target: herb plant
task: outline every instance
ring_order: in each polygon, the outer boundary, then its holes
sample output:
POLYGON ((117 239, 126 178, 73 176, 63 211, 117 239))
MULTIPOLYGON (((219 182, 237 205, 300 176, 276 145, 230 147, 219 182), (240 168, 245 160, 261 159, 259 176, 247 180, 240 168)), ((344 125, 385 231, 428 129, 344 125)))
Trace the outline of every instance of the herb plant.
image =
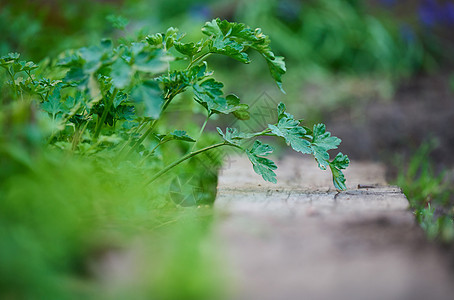
POLYGON ((47 113, 51 124, 47 142, 50 146, 83 155, 101 155, 112 157, 115 162, 120 163, 133 157, 138 157, 154 166, 154 173, 144 181, 151 184, 168 171, 188 159, 215 148, 227 146, 241 149, 251 161, 255 172, 268 181, 276 183, 275 163, 266 156, 274 152, 272 147, 257 139, 262 136, 281 137, 296 152, 313 155, 321 169, 331 168, 334 186, 338 189, 346 189, 343 171, 349 164, 348 157, 339 152, 331 161, 328 151, 337 148, 341 140, 327 132, 324 124, 316 124, 311 128, 301 125, 301 121, 288 113, 283 102, 278 105, 275 124, 270 124, 261 131, 252 133, 239 131, 234 128, 217 129, 220 136, 219 142, 202 147, 197 147, 203 138, 206 124, 214 115, 232 114, 240 120, 249 119, 248 107, 235 94, 225 95, 222 90, 223 84, 215 79, 212 72, 208 67, 207 59, 214 54, 227 56, 246 64, 250 63, 249 50, 256 51, 265 59, 272 77, 283 92, 281 77, 286 71, 283 57, 274 55, 270 47, 270 39, 258 29, 252 29, 243 24, 215 19, 201 27, 205 38, 195 42, 188 42, 179 30, 171 27, 164 33, 153 34, 132 42, 125 42, 115 45, 111 40, 103 40, 99 45, 69 51, 60 57, 56 63, 47 61, 45 67, 40 68, 32 62, 20 61, 18 53, 11 53, 0 58, 0 65, 6 70, 13 100, 32 96, 38 99, 41 110, 47 113), (180 95, 190 93, 194 101, 203 107, 207 117, 196 138, 179 128, 168 129, 169 124, 163 124, 168 107, 180 95), (156 154, 165 143, 175 142, 192 144, 181 157, 163 166, 163 158, 156 154), (245 147, 247 140, 255 139, 251 148, 245 147))

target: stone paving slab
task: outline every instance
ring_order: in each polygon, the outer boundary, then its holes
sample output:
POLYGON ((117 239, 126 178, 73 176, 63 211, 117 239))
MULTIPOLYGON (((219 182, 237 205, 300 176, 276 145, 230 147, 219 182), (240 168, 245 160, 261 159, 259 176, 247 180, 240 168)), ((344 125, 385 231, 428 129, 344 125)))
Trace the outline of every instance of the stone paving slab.
POLYGON ((240 300, 345 299, 397 299, 408 300, 431 299, 454 299, 454 282, 451 271, 436 248, 425 240, 424 234, 415 223, 413 215, 408 209, 408 202, 399 188, 386 185, 384 167, 378 164, 352 162, 346 173, 348 190, 339 194, 332 186, 330 173, 319 170, 312 159, 290 157, 278 163, 278 185, 267 183, 254 173, 249 162, 243 158, 230 159, 231 165, 223 169, 218 182, 218 194, 215 206, 220 216, 215 231, 224 250, 236 288, 230 299, 240 300))

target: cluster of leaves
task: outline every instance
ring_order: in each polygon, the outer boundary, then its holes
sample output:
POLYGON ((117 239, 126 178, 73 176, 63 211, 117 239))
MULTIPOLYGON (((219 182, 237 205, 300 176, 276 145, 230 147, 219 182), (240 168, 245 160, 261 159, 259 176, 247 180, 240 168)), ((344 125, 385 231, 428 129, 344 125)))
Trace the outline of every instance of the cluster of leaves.
MULTIPOLYGON (((247 134, 239 132, 235 129, 227 128, 225 134, 218 128, 219 132, 225 141, 230 144, 241 148, 241 143, 245 140, 263 135, 281 137, 295 151, 304 154, 312 154, 318 163, 319 169, 326 170, 329 166, 333 175, 333 182, 336 188, 342 190, 346 188, 345 183, 345 178, 341 170, 347 168, 349 161, 348 157, 339 152, 331 162, 328 151, 337 148, 341 141, 339 138, 332 136, 330 132, 326 132, 326 128, 324 124, 314 124, 312 131, 309 127, 300 126, 301 121, 296 119, 290 114, 286 112, 286 108, 284 104, 280 103, 277 108, 278 114, 276 124, 269 124, 268 127, 261 132, 247 134)), ((251 149, 244 149, 253 165, 256 173, 262 176, 264 180, 276 183, 276 175, 273 171, 277 168, 274 162, 265 157, 273 151, 272 147, 256 140, 251 149)))
POLYGON ((276 182, 275 165, 267 156, 273 151, 272 147, 256 140, 251 148, 244 148, 244 141, 262 136, 274 136, 283 138, 290 147, 303 154, 313 154, 321 169, 331 168, 335 188, 345 189, 345 179, 341 170, 348 166, 348 158, 340 152, 331 162, 328 151, 336 149, 341 141, 327 132, 324 124, 317 124, 311 129, 300 125, 301 121, 288 114, 283 103, 278 105, 277 124, 271 124, 261 132, 245 133, 228 127, 224 132, 218 129, 222 139, 219 143, 196 149, 208 120, 215 114, 232 114, 239 119, 249 119, 248 107, 235 95, 224 95, 222 83, 215 80, 205 60, 212 54, 226 55, 244 63, 250 63, 248 49, 258 52, 267 62, 271 75, 283 92, 281 76, 286 71, 284 60, 272 52, 269 38, 258 29, 252 29, 242 24, 215 19, 205 24, 201 31, 207 36, 197 42, 184 42, 184 35, 174 28, 170 28, 164 33, 149 35, 145 39, 130 43, 115 45, 111 40, 103 40, 99 45, 66 52, 52 68, 55 74, 65 74, 57 78, 38 77, 39 73, 30 73, 38 67, 30 62, 19 61, 19 54, 10 54, 1 58, 0 62, 9 75, 14 99, 27 94, 38 95, 41 109, 47 112, 53 123, 52 132, 48 139, 49 144, 83 154, 97 153, 107 149, 123 160, 132 154, 142 156, 147 160, 160 160, 154 153, 158 148, 169 141, 189 142, 194 144, 180 159, 158 170, 148 182, 152 182, 169 170, 184 161, 206 151, 223 146, 231 146, 244 150, 253 165, 255 171, 267 181, 276 182), (197 138, 190 137, 185 131, 177 129, 169 133, 160 133, 157 126, 167 108, 176 96, 187 91, 191 91, 195 101, 206 110, 206 120, 197 138), (186 67, 173 69, 172 61, 186 61, 186 67), (28 79, 17 76, 21 72, 26 72, 28 79))

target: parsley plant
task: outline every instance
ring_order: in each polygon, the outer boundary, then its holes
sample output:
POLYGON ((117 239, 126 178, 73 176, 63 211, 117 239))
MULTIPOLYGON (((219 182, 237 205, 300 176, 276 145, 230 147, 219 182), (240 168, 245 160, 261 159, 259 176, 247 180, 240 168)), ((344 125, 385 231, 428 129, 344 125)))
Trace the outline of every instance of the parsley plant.
POLYGON ((150 184, 171 169, 190 158, 215 148, 226 146, 234 147, 243 150, 251 162, 255 172, 268 181, 276 183, 275 163, 267 157, 274 149, 256 138, 263 136, 281 137, 295 151, 314 156, 320 168, 324 170, 328 168, 332 171, 334 186, 338 189, 346 189, 343 171, 349 164, 348 157, 339 152, 331 161, 328 151, 337 148, 341 140, 327 132, 324 124, 317 124, 310 128, 300 125, 301 121, 287 112, 284 103, 279 104, 275 124, 270 124, 261 131, 253 133, 243 133, 234 128, 217 129, 221 138, 218 143, 197 149, 197 141, 202 137, 206 124, 212 116, 220 114, 232 114, 239 119, 249 119, 248 105, 242 103, 236 95, 224 95, 223 84, 215 79, 208 67, 207 59, 212 55, 224 55, 246 64, 250 63, 249 50, 256 51, 266 60, 271 76, 283 92, 281 77, 286 71, 283 57, 275 56, 270 47, 270 38, 259 29, 252 29, 243 24, 214 19, 201 27, 205 38, 195 42, 187 42, 184 35, 174 28, 169 28, 166 32, 150 35, 141 40, 114 45, 111 40, 103 40, 99 45, 69 51, 54 64, 49 63, 38 71, 36 63, 19 61, 19 54, 11 53, 0 58, 0 65, 6 70, 12 90, 12 98, 18 99, 28 95, 38 95, 40 109, 47 113, 52 122, 52 131, 47 141, 50 145, 84 155, 92 155, 107 150, 118 159, 127 160, 130 155, 139 155, 146 160, 159 160, 156 152, 163 144, 174 141, 194 144, 181 158, 161 168, 145 181, 150 184), (165 133, 159 132, 158 124, 176 96, 187 91, 192 93, 194 101, 201 105, 206 112, 206 120, 203 124, 198 137, 194 138, 179 128, 165 133), (171 69, 171 61, 182 61, 186 63, 182 68, 171 69), (251 148, 245 147, 246 140, 256 139, 251 148))

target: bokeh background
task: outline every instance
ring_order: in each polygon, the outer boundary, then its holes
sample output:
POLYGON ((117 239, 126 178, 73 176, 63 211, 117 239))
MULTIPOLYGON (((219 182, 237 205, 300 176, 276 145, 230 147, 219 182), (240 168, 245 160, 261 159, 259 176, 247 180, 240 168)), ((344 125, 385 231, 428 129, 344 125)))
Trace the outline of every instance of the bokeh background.
MULTIPOLYGON (((245 103, 284 102, 293 114, 309 123, 324 122, 332 133, 343 140, 340 150, 352 159, 382 161, 387 167, 390 182, 399 184, 408 196, 418 219, 430 238, 436 238, 447 243, 453 239, 454 126, 454 1, 419 0, 263 0, 210 1, 184 0, 83 0, 75 1, 53 0, 1 0, 0 5, 0 55, 19 51, 23 58, 40 63, 69 49, 97 44, 101 38, 119 39, 165 31, 170 26, 177 27, 195 39, 202 36, 200 29, 206 21, 217 17, 261 28, 270 36, 274 52, 285 57, 288 71, 282 80, 286 94, 282 94, 264 71, 267 67, 258 59, 248 66, 232 62, 227 58, 212 58, 217 78, 226 84, 225 92, 235 92, 245 103)), ((152 293, 158 299, 215 299, 223 288, 218 288, 211 254, 197 246, 205 243, 207 229, 203 224, 210 222, 210 213, 195 211, 159 213, 150 221, 147 215, 137 215, 143 194, 134 192, 129 207, 121 201, 129 195, 114 194, 104 182, 82 181, 88 188, 84 195, 103 194, 106 200, 118 206, 96 224, 82 224, 58 201, 58 192, 39 198, 32 196, 44 188, 70 194, 77 188, 70 185, 56 185, 54 181, 28 182, 29 178, 23 177, 7 183, 9 189, 18 192, 7 199, 30 197, 27 205, 3 204, 5 215, 0 221, 0 299, 27 299, 27 295, 38 295, 36 299, 69 299, 90 295, 95 299, 135 291, 139 298, 152 293), (125 244, 138 242, 130 237, 128 228, 154 228, 169 223, 181 225, 153 233, 152 238, 145 239, 146 249, 155 255, 149 265, 161 271, 140 270, 139 280, 119 290, 91 285, 79 280, 63 280, 60 274, 97 274, 89 260, 101 257, 102 264, 95 264, 96 268, 108 268, 115 280, 126 282, 120 273, 117 278, 109 259, 117 254, 128 259, 128 252, 112 250, 112 244, 122 250, 125 244), (121 227, 121 234, 93 236, 92 227, 106 228, 106 224, 121 227), (44 209, 37 214, 24 214, 31 206, 48 201, 59 204, 51 210, 44 209), (14 235, 6 229, 13 221, 21 219, 25 225, 14 227, 14 235), (136 210, 133 221, 124 216, 122 210, 136 210), (31 228, 37 225, 40 236, 23 228, 31 228), (62 216, 53 223, 47 221, 57 214, 62 216), (28 191, 21 191, 19 186, 28 186, 28 191)), ((94 172, 91 165, 75 162, 67 167, 71 174, 94 172)), ((42 168, 42 178, 53 177, 58 167, 42 168)), ((83 200, 78 208, 81 212, 87 209, 83 200)), ((121 180, 136 185, 130 176, 121 180)), ((150 257, 141 252, 131 257, 150 257)))
POLYGON ((311 122, 319 120, 327 121, 333 131, 345 139, 341 150, 358 159, 379 159, 391 153, 405 153, 427 141, 433 144, 433 158, 441 165, 454 162, 451 156, 454 136, 449 128, 453 119, 451 92, 454 84, 452 65, 454 14, 454 3, 450 1, 422 0, 313 0, 301 1, 293 0, 277 1, 271 0, 233 1, 173 1, 120 0, 76 1, 44 0, 31 1, 2 1, 0 16, 0 53, 16 51, 31 60, 38 61, 48 56, 56 56, 64 50, 97 43, 103 37, 120 37, 133 32, 153 33, 162 31, 171 26, 178 27, 192 36, 200 37, 200 28, 206 20, 218 17, 232 21, 243 22, 253 27, 260 27, 271 37, 273 50, 286 58, 288 69, 284 83, 287 94, 283 96, 269 81, 260 62, 247 66, 228 63, 228 59, 215 60, 219 79, 227 82, 227 89, 237 92, 245 102, 254 102, 264 91, 277 102, 284 100, 296 114, 311 122))

